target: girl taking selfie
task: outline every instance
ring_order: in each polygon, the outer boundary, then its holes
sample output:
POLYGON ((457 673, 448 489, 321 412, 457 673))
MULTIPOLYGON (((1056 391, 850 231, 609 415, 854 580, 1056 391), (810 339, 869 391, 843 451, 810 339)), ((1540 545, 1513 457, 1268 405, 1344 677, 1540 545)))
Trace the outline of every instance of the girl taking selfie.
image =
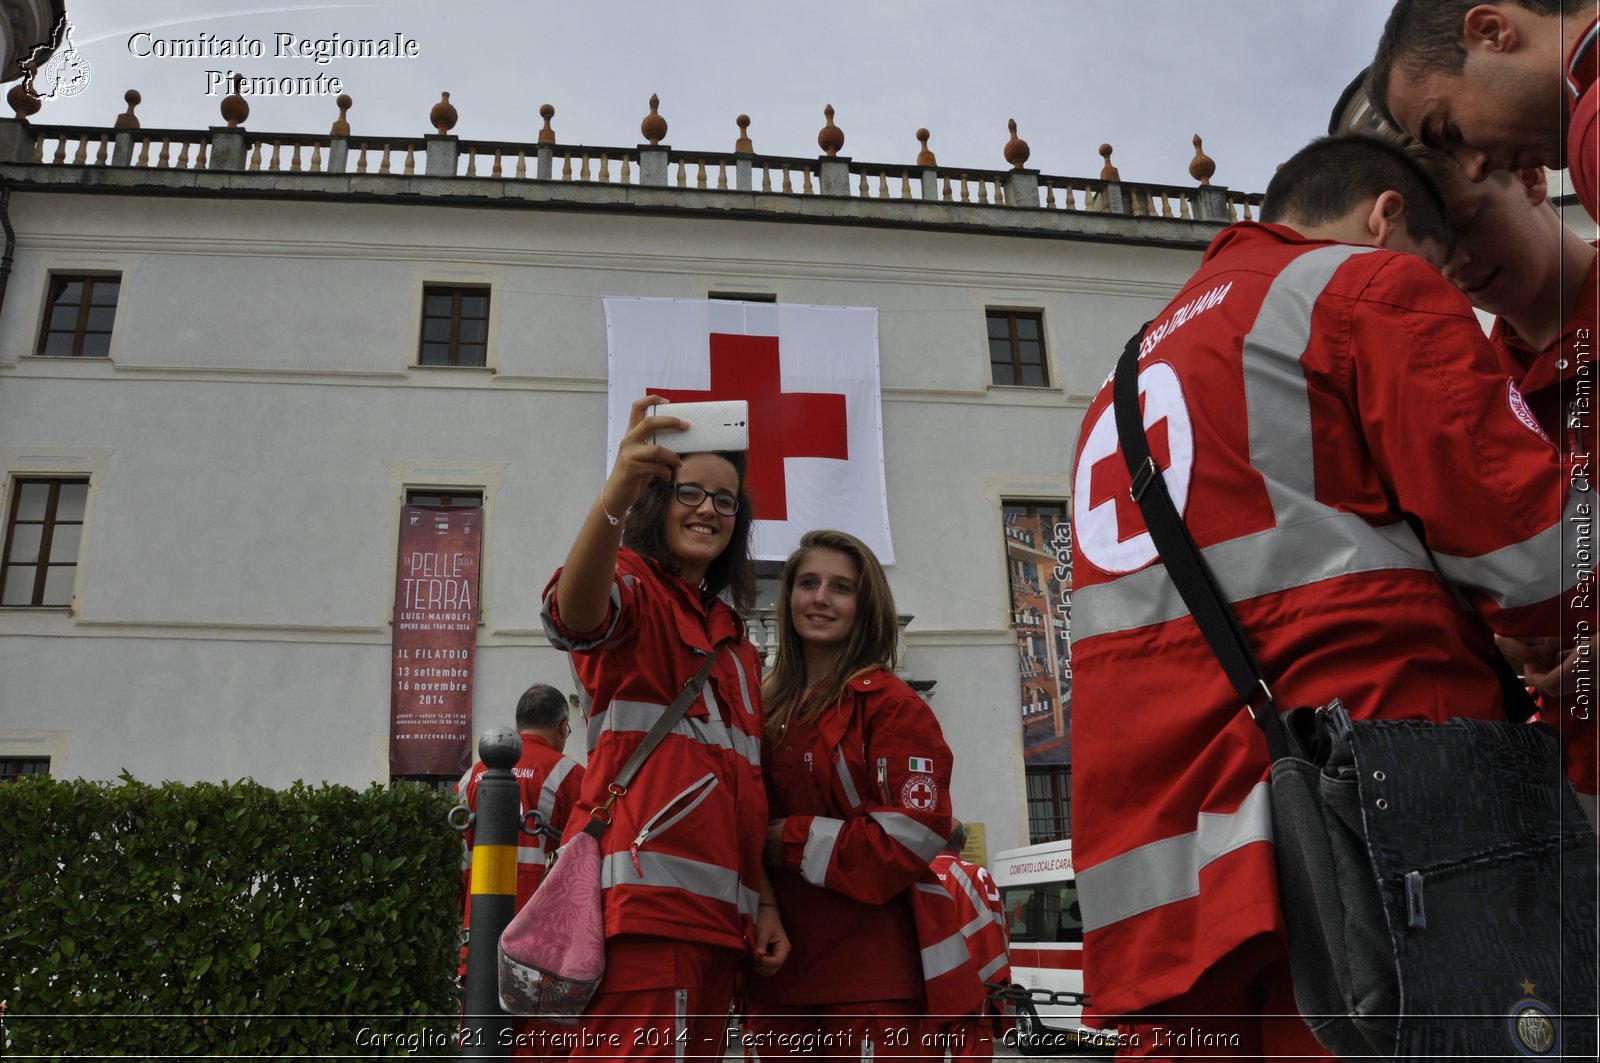
POLYGON ((759 659, 739 615, 753 603, 756 588, 748 547, 753 513, 744 489, 744 453, 677 453, 651 439, 688 427, 684 421, 648 413, 662 398, 653 395, 635 402, 612 469, 562 567, 544 590, 543 622, 552 644, 569 651, 586 700, 588 757, 582 797, 565 833, 571 839, 596 813, 611 820, 600 842, 607 970, 584 1015, 585 1036, 572 1055, 647 1057, 722 1056, 726 1019, 741 965, 753 953, 759 971, 777 969, 787 949, 775 908, 760 906, 762 842, 767 816, 760 767, 759 659), (606 808, 618 771, 710 654, 715 659, 708 679, 683 718, 651 753, 628 789, 606 808))

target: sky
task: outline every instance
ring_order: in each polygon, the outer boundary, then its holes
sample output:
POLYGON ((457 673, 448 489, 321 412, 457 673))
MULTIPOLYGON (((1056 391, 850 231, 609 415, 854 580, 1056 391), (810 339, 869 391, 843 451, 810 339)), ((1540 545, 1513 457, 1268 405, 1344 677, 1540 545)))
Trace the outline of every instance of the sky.
POLYGON ((754 149, 763 154, 815 157, 826 104, 847 137, 842 154, 863 162, 910 164, 917 155, 916 130, 926 126, 940 166, 1003 169, 1009 118, 1032 150, 1027 166, 1053 176, 1094 177, 1100 172, 1099 144, 1110 142, 1123 180, 1188 185, 1195 133, 1217 165, 1213 183, 1248 192, 1263 191, 1277 164, 1326 128, 1328 113, 1344 86, 1368 63, 1392 0, 1016 0, 997 4, 958 0, 373 0, 363 3, 266 3, 249 0, 66 0, 74 44, 89 78, 76 95, 47 98, 34 123, 110 127, 130 87, 143 95, 137 112, 145 128, 198 129, 218 124, 228 71, 255 77, 324 78, 325 95, 251 97, 246 129, 259 132, 325 133, 338 114, 331 79, 355 101, 348 120, 356 135, 418 136, 432 132, 426 116, 445 90, 460 114, 455 136, 531 143, 537 136, 540 104, 553 104, 559 143, 632 148, 643 141, 639 128, 653 93, 669 126, 665 144, 685 151, 733 151, 737 114, 748 114, 754 149), (402 58, 278 57, 282 33, 295 42, 344 39, 414 42, 402 58), (186 56, 169 53, 242 38, 262 56, 186 56))

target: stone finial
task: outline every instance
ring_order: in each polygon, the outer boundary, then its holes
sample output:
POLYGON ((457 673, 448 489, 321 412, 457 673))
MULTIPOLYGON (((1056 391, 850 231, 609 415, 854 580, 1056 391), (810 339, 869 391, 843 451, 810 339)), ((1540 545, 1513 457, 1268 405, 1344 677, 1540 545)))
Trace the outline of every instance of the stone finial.
POLYGON ((817 140, 819 145, 828 157, 835 157, 843 146, 845 142, 845 135, 841 129, 834 124, 835 111, 830 103, 824 107, 825 125, 819 133, 817 140))
POLYGON ((736 141, 734 149, 735 153, 753 153, 753 144, 748 135, 748 129, 751 120, 747 114, 739 114, 736 119, 736 124, 740 130, 740 134, 736 141))
POLYGON ((1192 139, 1195 150, 1195 155, 1189 166, 1189 174, 1202 186, 1209 186, 1216 169, 1215 161, 1202 151, 1202 139, 1199 134, 1195 134, 1192 139))
POLYGON ((920 145, 920 150, 916 160, 916 165, 920 167, 937 167, 935 154, 927 147, 931 132, 926 128, 919 128, 915 136, 920 145))
POLYGON ((555 109, 552 104, 545 103, 539 109, 539 114, 543 120, 543 126, 537 135, 537 144, 554 144, 556 140, 551 121, 555 114, 555 109))
POLYGON ((243 75, 235 74, 233 78, 233 88, 231 93, 222 100, 220 107, 221 115, 226 122, 228 128, 238 128, 247 118, 251 109, 241 93, 243 75))
POLYGON ((354 104, 349 94, 341 94, 336 101, 339 113, 338 117, 331 127, 330 136, 337 137, 348 137, 350 133, 350 128, 347 118, 348 111, 354 104))
POLYGON ((1119 170, 1112 164, 1111 157, 1114 148, 1108 143, 1102 143, 1097 151, 1105 160, 1098 179, 1105 181, 1121 181, 1119 170))
POLYGON ((8 92, 6 98, 7 102, 12 108, 17 120, 24 120, 41 109, 41 103, 39 99, 27 90, 27 80, 17 82, 8 92))
POLYGON ((437 135, 444 136, 449 134, 456 124, 458 119, 457 109, 449 101, 451 95, 447 92, 442 92, 440 101, 431 108, 429 115, 429 121, 435 128, 437 135))
POLYGON ((659 113, 659 96, 653 93, 649 101, 650 112, 641 122, 641 132, 649 144, 657 147, 667 134, 668 124, 659 113))
POLYGON ((1026 142, 1018 137, 1016 119, 1009 119, 1008 124, 1010 138, 1003 150, 1003 155, 1006 161, 1016 170, 1022 170, 1030 155, 1030 149, 1026 142))
POLYGON ((134 112, 135 107, 143 100, 141 95, 136 89, 129 89, 124 95, 124 100, 129 105, 126 112, 117 116, 114 122, 114 129, 135 129, 140 128, 140 121, 134 112))

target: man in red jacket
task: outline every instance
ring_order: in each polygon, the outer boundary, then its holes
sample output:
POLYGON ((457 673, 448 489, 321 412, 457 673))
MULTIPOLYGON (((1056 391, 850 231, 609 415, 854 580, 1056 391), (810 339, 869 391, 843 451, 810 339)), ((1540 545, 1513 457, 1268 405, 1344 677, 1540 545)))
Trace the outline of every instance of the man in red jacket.
MULTIPOLYGON (((1600 329, 1600 259, 1594 247, 1564 225, 1548 202, 1545 171, 1536 167, 1515 174, 1497 170, 1485 181, 1472 184, 1450 160, 1444 158, 1435 170, 1457 223, 1458 247, 1444 272, 1480 310, 1497 315, 1490 339, 1504 370, 1516 381, 1530 412, 1556 444, 1568 467, 1569 478, 1593 479, 1592 465, 1600 446, 1593 406, 1596 369, 1593 344, 1600 329)), ((1500 646, 1540 694, 1543 717, 1560 731, 1566 749, 1568 773, 1592 826, 1600 822, 1600 769, 1596 723, 1586 691, 1594 689, 1595 653, 1592 637, 1576 633, 1576 622, 1566 638, 1532 642, 1500 638, 1500 646)), ((1577 619, 1593 625, 1600 610, 1574 602, 1577 619)))
MULTIPOLYGON (((1183 291, 1144 331, 1139 385, 1145 427, 1172 497, 1282 704, 1321 704, 1339 697, 1355 718, 1503 718, 1502 690, 1490 665, 1494 632, 1530 638, 1555 634, 1577 573, 1561 571, 1562 549, 1593 533, 1593 494, 1572 492, 1557 454, 1498 361, 1465 297, 1436 272, 1452 250, 1448 215, 1436 186, 1402 148, 1369 137, 1334 137, 1315 142, 1285 163, 1268 187, 1262 221, 1224 229, 1183 291), (1435 572, 1434 562, 1474 607, 1465 612, 1435 572)), ((1074 576, 1074 852, 1085 926, 1085 979, 1095 1019, 1125 1028, 1121 1056, 1263 1058, 1326 1055, 1295 1013, 1266 802, 1266 746, 1160 563, 1135 501, 1117 441, 1108 383, 1089 405, 1079 442, 1073 497, 1077 552, 1074 576)))
MULTIPOLYGON (((549 854, 558 846, 561 833, 580 793, 585 768, 562 753, 572 731, 567 698, 552 686, 537 683, 522 693, 515 710, 515 723, 522 742, 522 755, 512 770, 520 789, 520 813, 537 813, 539 830, 530 836, 525 826, 517 847, 515 907, 520 910, 532 896, 544 876, 549 854)), ((551 1058, 568 1054, 560 1048, 562 1027, 521 1018, 514 1023, 514 1058, 551 1058)), ((480 760, 465 773, 456 788, 467 807, 476 812, 479 783, 487 767, 480 760)), ((465 851, 463 877, 464 904, 463 925, 470 933, 470 877, 474 830, 464 832, 465 851)), ((465 951, 463 947, 461 973, 465 975, 465 951)))
POLYGON ((1540 166, 1569 168, 1573 186, 1590 217, 1600 218, 1600 91, 1595 88, 1600 71, 1600 0, 1506 0, 1490 4, 1466 0, 1398 0, 1385 28, 1372 66, 1370 93, 1391 123, 1429 147, 1456 156, 1470 180, 1481 181, 1494 169, 1515 171, 1540 166))
MULTIPOLYGON (((965 825, 956 820, 945 846, 930 864, 937 878, 955 900, 964 937, 975 975, 987 994, 988 985, 1006 986, 1010 983, 1009 932, 998 886, 986 868, 960 858, 968 837, 965 825)), ((995 1040, 1010 1026, 1006 1010, 987 1000, 981 1009, 970 1015, 948 1021, 938 1030, 939 1042, 948 1047, 952 1059, 992 1060, 995 1040)))
MULTIPOLYGON (((1439 184, 1451 212, 1457 247, 1443 271, 1478 309, 1497 316, 1489 338, 1506 373, 1516 382, 1529 410, 1568 462, 1569 475, 1593 479, 1592 462, 1600 450, 1600 436, 1591 409, 1596 371, 1593 342, 1600 331, 1600 259, 1595 248, 1566 226, 1549 202, 1546 172, 1538 167, 1515 172, 1495 170, 1484 181, 1472 182, 1452 157, 1420 146, 1378 117, 1366 94, 1367 72, 1363 70, 1344 93, 1330 117, 1329 132, 1361 131, 1397 139, 1408 147, 1439 184)), ((1592 689, 1595 667, 1593 640, 1576 632, 1576 622, 1600 623, 1600 609, 1575 605, 1571 637, 1533 642, 1500 638, 1501 649, 1540 694, 1543 717, 1560 731, 1566 749, 1568 773, 1591 824, 1600 824, 1600 729, 1583 692, 1592 689)))

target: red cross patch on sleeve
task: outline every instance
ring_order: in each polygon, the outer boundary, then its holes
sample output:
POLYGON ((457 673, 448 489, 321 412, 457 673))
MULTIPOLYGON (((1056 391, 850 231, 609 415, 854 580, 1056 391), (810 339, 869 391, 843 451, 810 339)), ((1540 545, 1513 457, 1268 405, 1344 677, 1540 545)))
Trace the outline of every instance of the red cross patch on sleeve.
POLYGON ((908 776, 901 787, 900 802, 903 807, 922 812, 931 811, 936 806, 938 798, 938 786, 932 775, 918 773, 908 776))

